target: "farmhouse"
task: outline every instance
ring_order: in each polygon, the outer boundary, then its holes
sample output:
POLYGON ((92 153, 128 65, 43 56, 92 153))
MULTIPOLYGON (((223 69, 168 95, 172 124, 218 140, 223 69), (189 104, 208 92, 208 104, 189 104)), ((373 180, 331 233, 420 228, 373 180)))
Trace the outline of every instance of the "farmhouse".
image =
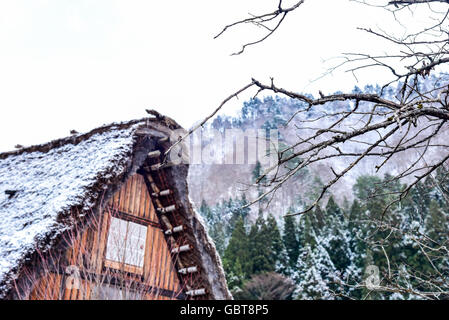
MULTIPOLYGON (((103 126, 84 134, 74 133, 69 137, 7 153, 0 154, 0 299, 57 299, 72 300, 97 299, 231 299, 219 257, 198 214, 194 211, 189 200, 187 183, 188 165, 167 160, 165 153, 178 137, 172 133, 183 128, 167 117, 159 116, 103 126)), ((178 148, 182 158, 186 152, 178 148)))

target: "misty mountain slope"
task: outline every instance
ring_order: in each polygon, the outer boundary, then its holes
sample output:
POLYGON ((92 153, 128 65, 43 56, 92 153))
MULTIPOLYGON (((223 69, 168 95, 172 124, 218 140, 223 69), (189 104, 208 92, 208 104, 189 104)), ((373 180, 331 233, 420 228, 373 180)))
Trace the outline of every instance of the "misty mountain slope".
MULTIPOLYGON (((301 129, 308 119, 319 117, 319 121, 313 121, 313 128, 324 128, 331 124, 332 118, 324 115, 336 110, 349 110, 355 106, 349 101, 339 101, 312 108, 307 112, 294 117, 287 127, 283 127, 289 119, 298 111, 305 108, 305 104, 298 101, 277 96, 273 97, 268 96, 262 99, 256 98, 244 103, 238 117, 224 116, 218 116, 207 126, 203 130, 202 148, 207 147, 217 153, 224 152, 222 144, 210 137, 214 131, 223 133, 228 129, 240 129, 244 130, 253 129, 279 129, 279 148, 292 145, 311 130, 301 129)), ((249 185, 254 181, 253 171, 256 164, 244 164, 192 164, 190 168, 189 181, 191 191, 191 197, 198 208, 204 199, 209 205, 214 205, 230 198, 236 198, 244 193, 249 201, 256 198, 261 190, 249 185)), ((313 195, 320 183, 325 183, 334 177, 330 167, 340 173, 355 157, 336 158, 312 164, 287 182, 274 196, 271 202, 263 204, 267 211, 279 216, 286 213, 290 206, 298 206, 298 200, 302 203, 310 203, 313 195)), ((416 150, 412 149, 394 156, 390 161, 377 172, 376 167, 380 162, 378 157, 366 158, 357 165, 335 185, 329 191, 335 195, 337 203, 342 203, 346 197, 351 201, 353 196, 352 188, 358 176, 362 174, 374 175, 396 174, 408 167, 419 155, 416 150)), ((365 150, 367 146, 363 143, 376 138, 375 133, 363 136, 360 143, 347 142, 339 145, 341 150, 350 152, 365 150)), ((448 75, 443 75, 438 78, 430 77, 421 84, 424 90, 438 85, 448 75)), ((439 157, 439 147, 428 149, 425 161, 431 162, 439 157)), ((376 93, 380 92, 380 86, 367 86, 362 90, 356 86, 352 92, 376 93)), ((347 125, 360 126, 364 124, 357 117, 336 128, 343 131, 348 129, 347 125)), ((446 126, 434 141, 435 145, 448 138, 449 134, 446 126)), ((383 95, 391 98, 398 90, 389 87, 385 90, 383 95)), ((258 205, 252 205, 252 214, 258 212, 258 205)), ((417 129, 411 128, 412 134, 417 133, 417 129)), ((360 108, 369 108, 369 104, 360 106, 360 108)), ((429 130, 420 133, 420 135, 429 133, 429 130)), ((249 150, 246 145, 245 154, 249 150)), ((323 155, 328 151, 324 150, 323 155)))

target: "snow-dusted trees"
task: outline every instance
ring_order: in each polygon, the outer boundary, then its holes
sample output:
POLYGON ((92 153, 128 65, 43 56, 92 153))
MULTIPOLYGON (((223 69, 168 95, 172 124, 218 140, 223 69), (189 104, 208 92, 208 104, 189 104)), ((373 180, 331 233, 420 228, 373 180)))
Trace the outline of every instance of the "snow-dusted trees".
POLYGON ((284 226, 283 241, 287 254, 287 262, 289 268, 294 268, 296 264, 299 254, 300 246, 298 238, 299 238, 298 229, 296 225, 295 219, 291 216, 286 216, 284 219, 284 226))
MULTIPOLYGON (((261 184, 263 179, 270 177, 264 184, 267 188, 252 204, 272 195, 288 180, 293 178, 296 173, 311 165, 342 158, 351 160, 341 169, 329 168, 332 178, 325 182, 320 192, 312 203, 297 214, 306 213, 315 209, 333 185, 367 158, 377 158, 376 171, 405 155, 410 163, 391 178, 398 180, 409 177, 410 183, 391 199, 392 204, 404 199, 415 185, 434 173, 440 167, 447 165, 449 158, 447 141, 441 138, 447 134, 449 115, 449 80, 447 76, 433 74, 435 68, 449 64, 449 53, 447 49, 447 24, 449 5, 448 1, 386 1, 383 5, 367 0, 358 2, 368 4, 373 11, 375 7, 382 7, 392 12, 402 30, 407 30, 402 23, 404 12, 424 10, 434 4, 439 5, 438 10, 430 7, 428 19, 421 28, 410 28, 410 32, 397 36, 392 32, 385 32, 381 29, 361 28, 370 35, 386 41, 395 48, 383 54, 359 53, 346 54, 342 63, 331 70, 347 67, 346 71, 356 73, 371 67, 384 68, 391 74, 391 81, 372 92, 355 91, 346 93, 323 94, 320 90, 318 98, 279 86, 273 80, 266 82, 253 79, 246 85, 226 98, 211 114, 188 132, 182 140, 209 120, 229 101, 243 92, 254 90, 255 94, 266 92, 287 96, 302 105, 286 123, 300 131, 297 141, 278 151, 278 163, 267 169, 256 182, 261 184), (424 159, 426 154, 434 153, 441 153, 430 162, 424 159), (323 126, 311 126, 324 118, 329 121, 323 126), (358 145, 356 149, 344 148, 349 144, 358 145), (331 103, 336 107, 330 111, 326 107, 331 103), (291 160, 296 160, 297 164, 290 168, 291 160), (431 79, 424 85, 424 79, 431 79)), ((248 46, 258 44, 274 34, 288 15, 296 10, 306 10, 302 0, 289 5, 281 0, 276 2, 276 8, 271 12, 254 15, 227 25, 217 36, 240 26, 251 26, 264 27, 266 34, 258 40, 247 42, 237 54, 242 54, 248 46)), ((244 117, 249 116, 245 108, 244 117)))
POLYGON ((223 255, 223 263, 227 275, 229 287, 235 292, 240 292, 245 284, 255 275, 271 272, 285 273, 287 257, 279 228, 273 216, 269 215, 265 220, 261 215, 252 225, 245 224, 243 218, 240 218, 235 225, 227 247, 223 255))
MULTIPOLYGON (((447 236, 449 232, 447 202, 448 198, 441 190, 447 182, 447 173, 440 170, 435 179, 429 178, 415 186, 404 200, 391 206, 391 197, 405 187, 387 175, 382 180, 375 177, 360 177, 354 187, 358 199, 351 208, 350 220, 350 228, 357 238, 353 240, 355 257, 355 266, 363 271, 370 265, 375 265, 380 271, 380 288, 371 294, 370 298, 446 298, 449 285, 447 280, 449 255, 447 249, 447 236), (383 189, 382 194, 375 190, 381 185, 383 189)), ((365 294, 370 293, 364 290, 365 294)))
POLYGON ((339 284, 340 280, 337 274, 336 269, 325 248, 318 243, 313 247, 308 244, 302 248, 300 256, 294 275, 295 282, 297 283, 297 299, 333 299, 336 297, 334 288, 339 284))
POLYGON ((449 186, 449 176, 447 171, 440 170, 434 180, 430 178, 416 186, 404 200, 392 206, 389 198, 405 187, 386 174, 383 178, 371 176, 360 176, 354 186, 354 201, 341 207, 331 193, 324 206, 317 206, 313 212, 298 217, 285 215, 283 224, 279 225, 270 213, 265 219, 261 215, 252 223, 240 217, 236 222, 223 257, 224 264, 230 287, 237 297, 247 297, 266 285, 276 283, 268 278, 255 276, 276 272, 294 281, 295 287, 293 298, 300 299, 437 299, 448 298, 449 253, 448 248, 449 221, 448 216, 448 199, 443 190, 449 186), (377 287, 367 286, 367 279, 377 270, 378 282, 373 282, 377 287), (379 185, 384 186, 382 195, 377 190, 379 185))
POLYGON ((349 221, 343 210, 339 207, 331 196, 328 201, 326 206, 323 210, 318 206, 313 214, 301 216, 299 222, 299 229, 300 241, 299 254, 293 276, 298 286, 297 291, 297 298, 302 299, 331 299, 348 296, 349 290, 342 285, 355 277, 356 270, 354 250, 353 252, 352 236, 349 230, 349 221))
MULTIPOLYGON (((319 207, 312 213, 300 216, 298 223, 298 259, 291 275, 297 285, 296 298, 304 299, 448 299, 449 256, 447 235, 449 235, 448 198, 442 190, 448 187, 448 172, 440 169, 435 179, 430 178, 416 186, 404 200, 392 206, 390 196, 406 187, 387 175, 382 178, 370 176, 360 176, 354 186, 355 200, 346 212, 336 203, 331 194, 324 208, 319 207), (366 280, 373 272, 378 272, 378 282, 375 288, 368 286, 366 280), (381 195, 376 189, 381 185, 384 187, 381 195)), ((289 232, 284 227, 284 235, 289 232)))

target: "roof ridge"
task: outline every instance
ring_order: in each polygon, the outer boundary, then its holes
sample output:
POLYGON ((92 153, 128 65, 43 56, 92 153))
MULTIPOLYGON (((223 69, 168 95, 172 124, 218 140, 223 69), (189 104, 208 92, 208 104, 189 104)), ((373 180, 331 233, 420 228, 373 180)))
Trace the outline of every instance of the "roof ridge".
POLYGON ((135 119, 127 121, 119 122, 115 122, 97 127, 85 133, 59 138, 55 139, 51 141, 39 144, 28 146, 17 150, 9 151, 4 152, 0 153, 0 160, 6 159, 10 156, 15 156, 20 155, 26 153, 39 152, 46 153, 55 148, 63 146, 69 144, 77 144, 88 139, 94 135, 100 133, 107 131, 115 127, 118 129, 124 129, 128 128, 133 125, 150 120, 150 121, 154 121, 156 119, 149 117, 139 119, 135 119))

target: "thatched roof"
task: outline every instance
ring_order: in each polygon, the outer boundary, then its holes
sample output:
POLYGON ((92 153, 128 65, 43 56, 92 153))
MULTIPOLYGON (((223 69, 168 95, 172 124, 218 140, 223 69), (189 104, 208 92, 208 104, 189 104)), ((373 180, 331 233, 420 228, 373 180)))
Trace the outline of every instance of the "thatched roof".
MULTIPOLYGON (((52 248, 58 241, 58 237, 90 212, 97 211, 101 204, 126 181, 127 177, 136 172, 143 164, 148 153, 154 146, 154 139, 169 136, 172 130, 181 128, 173 121, 153 118, 144 119, 108 125, 93 130, 85 134, 79 134, 40 145, 0 154, 0 297, 5 296, 11 288, 12 279, 18 276, 22 267, 37 251, 44 252, 52 248), (73 212, 77 212, 77 216, 73 219, 73 212)), ((193 210, 188 197, 186 165, 180 165, 169 172, 179 201, 182 205, 186 221, 197 242, 196 253, 201 261, 201 269, 209 284, 212 298, 223 299, 230 298, 219 257, 198 216, 193 210)))

